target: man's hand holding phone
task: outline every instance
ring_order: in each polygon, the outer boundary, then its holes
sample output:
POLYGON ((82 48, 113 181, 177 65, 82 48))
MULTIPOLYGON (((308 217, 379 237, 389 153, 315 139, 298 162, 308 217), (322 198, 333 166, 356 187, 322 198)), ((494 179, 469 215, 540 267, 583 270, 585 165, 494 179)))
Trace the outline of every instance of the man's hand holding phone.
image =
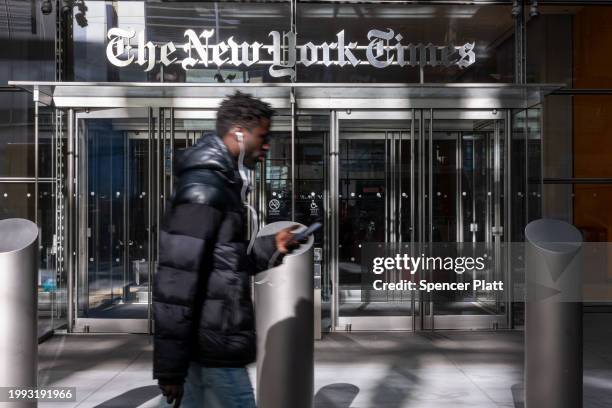
POLYGON ((277 233, 275 237, 276 247, 277 251, 282 254, 285 254, 299 245, 299 244, 295 239, 295 235, 297 235, 292 232, 299 227, 299 225, 293 225, 293 226, 283 229, 277 233))
POLYGON ((292 232, 298 228, 297 224, 279 231, 276 235, 276 248, 281 254, 285 254, 298 246, 302 243, 306 242, 309 236, 311 235, 323 225, 317 222, 311 225, 305 230, 297 234, 292 232))

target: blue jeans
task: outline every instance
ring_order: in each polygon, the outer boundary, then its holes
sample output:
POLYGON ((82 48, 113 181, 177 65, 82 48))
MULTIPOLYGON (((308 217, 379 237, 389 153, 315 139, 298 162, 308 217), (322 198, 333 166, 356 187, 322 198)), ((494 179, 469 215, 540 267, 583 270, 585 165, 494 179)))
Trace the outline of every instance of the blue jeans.
MULTIPOLYGON (((255 404, 253 390, 246 368, 216 368, 204 367, 199 364, 192 362, 184 385, 184 393, 181 404, 181 408, 256 408, 255 404)), ((162 397, 160 408, 170 408, 173 404, 166 404, 166 397, 162 397)))

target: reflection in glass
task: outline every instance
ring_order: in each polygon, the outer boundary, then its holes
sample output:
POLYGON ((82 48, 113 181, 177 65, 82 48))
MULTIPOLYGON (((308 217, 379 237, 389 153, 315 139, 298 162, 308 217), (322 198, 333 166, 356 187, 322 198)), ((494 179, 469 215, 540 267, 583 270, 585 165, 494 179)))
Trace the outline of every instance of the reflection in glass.
MULTIPOLYGON (((376 68, 366 63, 353 67, 348 61, 345 66, 315 64, 297 69, 298 81, 311 82, 382 82, 441 83, 472 82, 513 83, 514 40, 513 36, 514 26, 510 5, 472 5, 368 4, 306 3, 297 4, 298 44, 312 43, 316 44, 338 42, 337 34, 344 31, 345 43, 355 42, 362 46, 369 45, 368 32, 374 29, 401 35, 403 44, 461 45, 475 42, 475 63, 464 69, 455 66, 425 66, 422 75, 418 67, 391 65, 384 68, 376 68)), ((366 60, 365 54, 356 51, 356 58, 366 60)), ((396 39, 389 40, 390 47, 396 46, 396 39)), ((336 59, 333 53, 331 60, 336 59)))
MULTIPOLYGON (((49 182, 40 182, 38 189, 38 212, 39 238, 39 254, 38 297, 39 335, 51 330, 61 323, 61 319, 65 317, 65 287, 56 273, 57 248, 55 244, 55 201, 54 184, 49 182)), ((13 218, 21 218, 35 221, 35 183, 8 183, 0 183, 0 219, 13 218)))
MULTIPOLYGON (((500 257, 499 253, 495 251, 492 231, 497 222, 501 225, 503 214, 501 191, 503 172, 504 121, 500 119, 463 119, 459 113, 456 119, 445 119, 446 113, 438 113, 441 119, 437 120, 434 111, 433 148, 432 166, 433 172, 432 198, 433 202, 433 221, 432 242, 461 242, 486 243, 488 256, 500 257), (497 165, 494 156, 497 147, 499 155, 497 165), (498 178, 494 174, 496 165, 499 169, 498 178)), ((473 290, 469 293, 453 292, 440 292, 433 303, 433 315, 482 315, 502 313, 494 292, 473 290)), ((491 267, 480 271, 474 270, 459 274, 449 274, 445 281, 454 282, 470 282, 475 279, 496 280, 504 279, 501 265, 490 262, 491 267)), ((473 256, 470 251, 469 246, 462 245, 460 249, 456 247, 454 257, 473 256)))
MULTIPOLYGON (((271 77, 268 65, 257 64, 236 67, 228 62, 221 67, 211 66, 196 66, 188 70, 183 69, 180 62, 164 66, 158 61, 150 71, 145 72, 146 67, 134 63, 120 69, 106 60, 107 32, 112 27, 145 32, 146 40, 159 45, 173 42, 177 49, 175 55, 182 53, 182 45, 186 43, 185 30, 194 30, 198 35, 204 30, 215 30, 211 45, 233 38, 239 44, 246 41, 250 44, 256 42, 267 45, 271 44, 270 31, 289 31, 290 21, 290 6, 288 2, 266 3, 199 2, 193 1, 170 2, 129 1, 111 2, 87 0, 74 5, 73 39, 74 57, 74 81, 150 82, 210 82, 232 83, 289 81, 288 77, 278 78, 271 77), (81 13, 82 3, 86 8, 86 13, 81 13)), ((266 50, 261 50, 261 60, 270 59, 266 50)), ((136 55, 136 37, 132 52, 136 55)))
POLYGON ((87 150, 87 197, 88 203, 87 228, 88 244, 86 281, 79 284, 79 317, 147 318, 149 281, 149 267, 147 257, 147 220, 149 195, 147 186, 148 168, 148 140, 137 131, 129 132, 130 128, 146 128, 146 121, 133 120, 128 123, 110 119, 94 119, 84 121, 87 150))
POLYGON ((291 220, 291 175, 290 171, 291 151, 291 138, 289 132, 273 131, 270 134, 270 148, 265 159, 265 195, 267 202, 265 203, 266 219, 265 223, 270 223, 278 221, 291 220))
MULTIPOLYGON (((399 231, 403 231, 406 241, 410 240, 410 228, 404 225, 410 225, 410 180, 412 168, 410 164, 410 122, 396 123, 394 127, 404 127, 407 131, 397 131, 371 130, 373 123, 365 123, 354 121, 347 121, 344 131, 341 124, 339 159, 339 260, 338 264, 340 316, 410 316, 412 295, 409 291, 378 291, 371 289, 371 281, 362 269, 362 251, 368 243, 396 242, 399 237, 399 231), (400 157, 407 158, 402 164, 392 167, 392 163, 398 163, 400 157), (402 195, 403 187, 408 188, 402 195)), ((385 276, 385 280, 390 281, 398 280, 398 276, 385 276)))

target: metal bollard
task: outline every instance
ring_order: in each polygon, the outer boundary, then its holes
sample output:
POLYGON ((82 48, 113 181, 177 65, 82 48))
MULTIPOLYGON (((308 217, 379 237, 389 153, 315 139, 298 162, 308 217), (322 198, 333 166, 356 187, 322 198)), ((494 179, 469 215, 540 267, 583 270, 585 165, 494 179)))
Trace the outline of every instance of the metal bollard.
MULTIPOLYGON (((313 236, 306 242, 285 257, 281 265, 257 274, 255 282, 255 301, 257 344, 257 405, 261 408, 312 408, 314 388, 313 291, 313 236)), ((302 225, 294 222, 282 221, 267 225, 259 232, 258 236, 272 235, 284 228, 294 225, 302 225)))
POLYGON ((580 301, 582 295, 581 258, 582 236, 574 226, 560 220, 542 219, 529 223, 525 229, 526 247, 525 261, 527 292, 525 315, 525 408, 582 408, 583 369, 582 364, 582 305, 580 301))
MULTIPOLYGON (((37 384, 37 303, 38 249, 38 226, 32 222, 22 219, 0 219, 0 272, 1 276, 0 295, 0 387, 36 388, 37 384)), ((37 407, 36 402, 0 402, 0 407, 12 408, 37 407)))

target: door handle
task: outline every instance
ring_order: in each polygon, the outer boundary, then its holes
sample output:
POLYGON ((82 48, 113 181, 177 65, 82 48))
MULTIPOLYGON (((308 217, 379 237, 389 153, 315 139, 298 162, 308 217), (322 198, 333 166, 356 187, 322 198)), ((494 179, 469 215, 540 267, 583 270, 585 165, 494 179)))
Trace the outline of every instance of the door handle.
POLYGON ((492 233, 493 235, 497 235, 499 236, 503 235, 503 226, 493 226, 492 229, 492 233))

